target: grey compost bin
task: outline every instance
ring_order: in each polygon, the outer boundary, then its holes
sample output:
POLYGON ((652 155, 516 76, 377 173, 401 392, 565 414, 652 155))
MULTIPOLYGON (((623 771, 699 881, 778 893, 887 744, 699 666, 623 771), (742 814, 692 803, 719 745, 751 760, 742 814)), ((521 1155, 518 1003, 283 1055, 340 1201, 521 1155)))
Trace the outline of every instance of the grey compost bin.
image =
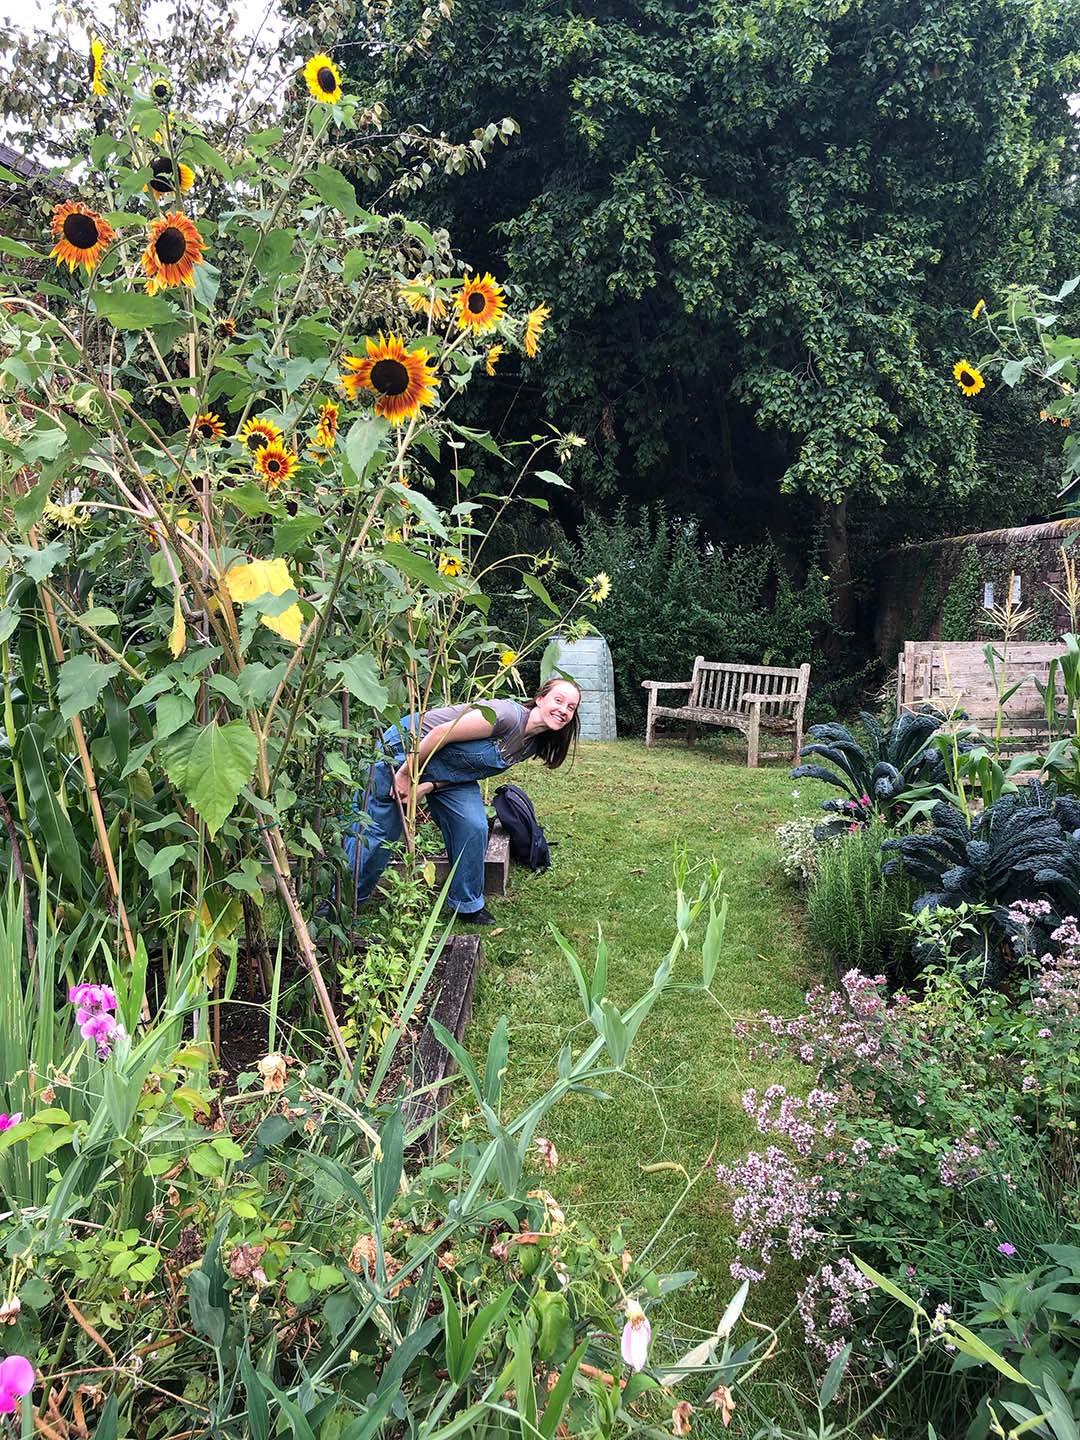
POLYGON ((613 667, 610 649, 602 635, 592 634, 571 643, 556 639, 556 662, 559 668, 574 679, 581 691, 581 739, 586 740, 613 740, 617 739, 613 667))

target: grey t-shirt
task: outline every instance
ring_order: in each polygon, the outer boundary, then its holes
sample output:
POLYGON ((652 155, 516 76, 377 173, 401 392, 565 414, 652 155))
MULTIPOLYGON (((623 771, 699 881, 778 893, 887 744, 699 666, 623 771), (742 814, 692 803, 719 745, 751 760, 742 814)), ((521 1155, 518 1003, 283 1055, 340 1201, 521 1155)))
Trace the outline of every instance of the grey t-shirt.
MULTIPOLYGON (((461 704, 431 709, 424 714, 421 729, 422 735, 426 735, 436 726, 456 720, 468 712, 481 708, 494 712, 496 718, 491 737, 495 742, 503 759, 509 764, 515 764, 536 754, 536 738, 525 734, 529 713, 527 708, 511 700, 482 700, 473 704, 461 704)), ((452 743, 455 737, 453 729, 445 743, 452 743)))

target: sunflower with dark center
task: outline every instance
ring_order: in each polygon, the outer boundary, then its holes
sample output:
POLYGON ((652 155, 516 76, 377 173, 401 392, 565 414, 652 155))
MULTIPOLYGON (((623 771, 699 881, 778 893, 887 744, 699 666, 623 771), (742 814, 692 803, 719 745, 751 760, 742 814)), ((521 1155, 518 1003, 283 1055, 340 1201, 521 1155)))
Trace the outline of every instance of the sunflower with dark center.
POLYGON ((104 97, 108 93, 103 79, 104 45, 100 39, 92 38, 90 45, 90 53, 88 61, 88 76, 91 91, 95 96, 104 97))
POLYGON ((340 407, 336 402, 331 400, 324 403, 319 412, 315 436, 315 444, 325 450, 333 449, 338 431, 340 407))
POLYGON ((310 93, 317 102, 325 104, 335 103, 342 98, 341 76, 332 59, 323 52, 310 58, 304 66, 304 78, 310 93))
POLYGON ((197 416, 193 424, 193 430, 202 441, 219 441, 225 436, 225 427, 218 415, 212 412, 205 412, 197 416))
POLYGON ((283 438, 283 432, 270 420, 263 418, 248 420, 240 429, 237 438, 253 455, 267 445, 279 445, 283 438))
POLYGON ((195 172, 190 166, 166 156, 161 156, 152 163, 152 176, 145 188, 149 192, 163 196, 173 193, 176 188, 178 178, 180 191, 185 193, 191 190, 195 182, 195 172))
POLYGON ((419 415, 422 407, 434 405, 439 381, 429 362, 429 354, 425 349, 407 350, 401 337, 391 334, 385 337, 380 332, 377 340, 366 340, 367 358, 344 356, 344 363, 350 373, 339 376, 339 382, 351 400, 356 400, 360 389, 371 390, 378 395, 374 412, 396 425, 419 415))
POLYGON ((970 397, 980 392, 985 386, 984 378, 978 369, 965 360, 957 361, 953 368, 953 375, 963 394, 970 397))
POLYGON ((169 81, 162 76, 151 83, 150 94, 156 104, 164 104, 170 99, 172 92, 172 87, 169 81))
POLYGON ((462 289, 455 298, 458 309, 458 328, 472 329, 476 333, 484 333, 496 325, 506 307, 502 289, 489 273, 485 273, 481 278, 471 277, 467 278, 462 289))
POLYGON ((215 323, 215 333, 218 338, 227 340, 235 338, 237 331, 236 321, 231 317, 222 317, 215 323))
POLYGON ((263 445, 255 455, 254 468, 269 490, 275 489, 290 479, 298 467, 298 456, 277 442, 263 445))
POLYGON ((149 228, 148 243, 142 258, 142 264, 148 278, 146 290, 152 296, 160 289, 183 285, 193 288, 195 266, 203 261, 204 242, 194 224, 181 212, 172 212, 153 222, 149 228))
POLYGON ((71 272, 78 265, 82 265, 88 273, 94 270, 106 248, 115 239, 116 231, 96 213, 77 201, 67 201, 55 207, 51 223, 51 227, 56 243, 50 255, 60 265, 67 263, 71 272))

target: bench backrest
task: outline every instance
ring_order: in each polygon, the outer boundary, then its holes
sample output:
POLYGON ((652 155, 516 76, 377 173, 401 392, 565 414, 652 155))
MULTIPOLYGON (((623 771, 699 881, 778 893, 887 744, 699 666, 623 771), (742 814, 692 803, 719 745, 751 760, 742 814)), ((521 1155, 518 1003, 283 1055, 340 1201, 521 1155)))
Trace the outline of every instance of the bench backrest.
MULTIPOLYGON (((898 700, 900 709, 916 709, 927 702, 948 709, 955 705, 983 730, 995 722, 997 701, 993 677, 985 658, 983 642, 908 641, 898 659, 898 700)), ((1047 733, 1044 701, 1032 679, 1028 677, 1004 707, 1004 733, 1011 736, 1039 736, 1047 733)), ((1037 676, 1045 685, 1051 659, 1064 653, 1061 644, 1030 644, 1014 643, 1009 646, 1006 688, 1027 676, 1037 676)), ((1062 693, 1060 672, 1056 687, 1062 693)), ((1000 641, 994 647, 1000 652, 1000 641)))
POLYGON ((762 715, 784 712, 788 716, 804 705, 808 689, 810 669, 809 663, 796 669, 729 662, 710 662, 700 656, 695 659, 689 705, 726 713, 739 713, 749 709, 749 704, 744 697, 749 694, 769 697, 761 704, 762 715))

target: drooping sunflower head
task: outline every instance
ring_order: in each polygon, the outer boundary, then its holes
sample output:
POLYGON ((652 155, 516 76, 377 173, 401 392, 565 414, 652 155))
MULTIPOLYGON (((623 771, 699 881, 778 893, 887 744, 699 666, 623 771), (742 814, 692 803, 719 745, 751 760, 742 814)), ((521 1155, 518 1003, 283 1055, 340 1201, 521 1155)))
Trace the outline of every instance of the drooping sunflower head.
POLYGON ((170 81, 164 77, 158 77, 150 84, 150 97, 158 105, 166 104, 172 96, 172 87, 170 81))
POLYGON ((524 347, 526 354, 529 358, 535 358, 538 352, 540 336, 546 321, 551 315, 551 309, 543 303, 531 309, 527 317, 524 338, 524 347))
POLYGON ((88 77, 91 91, 95 96, 104 97, 107 93, 103 77, 103 71, 105 51, 103 42, 95 37, 91 37, 90 44, 90 53, 88 59, 88 77))
POLYGON ((506 649, 500 655, 499 660, 501 668, 508 669, 514 665, 518 658, 518 653, 511 649, 506 649))
POLYGON ((152 175, 145 188, 147 192, 162 196, 172 194, 176 188, 185 193, 191 190, 195 182, 195 172, 191 167, 168 156, 161 156, 154 160, 152 167, 152 175))
POLYGON ((496 367, 504 351, 504 347, 498 343, 490 347, 487 352, 485 358, 485 371, 490 376, 495 375, 496 367))
POLYGON ((414 313, 423 314, 429 322, 442 321, 446 315, 446 301, 428 284, 421 277, 402 287, 399 292, 402 300, 414 313))
POLYGON ((192 428, 194 433, 200 440, 208 442, 221 440, 225 434, 225 427, 219 416, 212 412, 204 412, 196 416, 192 428))
POLYGON ((972 311, 972 319, 977 320, 985 310, 986 306, 985 299, 980 299, 976 304, 972 311))
POLYGON ((953 374, 956 381, 963 394, 967 396, 973 396, 981 391, 985 386, 984 377, 978 369, 965 360, 960 360, 953 366, 953 374))
POLYGON ((466 279, 462 289, 455 298, 458 309, 458 328, 472 329, 476 333, 484 333, 496 325, 505 308, 505 300, 502 289, 488 272, 481 277, 470 276, 466 279))
POLYGON ((282 445, 276 442, 267 444, 258 450, 255 456, 254 463, 255 470, 267 488, 273 490, 289 480, 295 472, 299 463, 296 454, 288 450, 282 445))
POLYGON ((348 373, 339 376, 339 382, 351 400, 355 400, 361 388, 377 393, 375 412, 395 425, 419 415, 422 407, 434 405, 439 380, 429 362, 429 354, 425 349, 407 350, 403 338, 392 334, 385 337, 380 332, 377 340, 366 340, 367 358, 345 356, 343 362, 348 373))
POLYGON ((279 445, 283 437, 283 433, 271 420, 264 418, 248 420, 240 429, 237 438, 253 455, 269 444, 279 445))
POLYGON ((332 449, 335 443, 339 425, 340 406, 334 400, 328 400, 322 406, 319 412, 315 435, 315 441, 318 446, 326 450, 332 449))
POLYGON ((439 559, 437 568, 441 574, 450 578, 454 578, 462 575, 463 565, 461 559, 457 556, 442 554, 439 559))
POLYGON ((83 529, 91 522, 91 512, 81 504, 78 492, 62 495, 58 503, 48 498, 43 508, 42 517, 46 529, 77 531, 83 529))
POLYGON ((609 596, 611 589, 611 580, 606 572, 601 571, 595 576, 588 579, 586 599, 594 605, 600 605, 609 596))
POLYGON ((78 265, 82 265, 88 273, 95 268, 106 248, 115 237, 115 231, 100 215, 77 201, 67 201, 55 207, 51 223, 52 232, 56 242, 50 255, 60 265, 67 263, 71 272, 78 265))
POLYGON ((218 319, 215 325, 215 333, 218 338, 224 340, 230 340, 236 337, 237 331, 236 321, 231 317, 225 316, 218 319))
POLYGON ((172 212, 151 223, 148 234, 148 243, 142 258, 143 267, 148 277, 146 289, 148 294, 153 295, 160 289, 183 285, 193 287, 195 266, 203 261, 204 242, 195 225, 181 212, 172 212))
POLYGON ((342 93, 340 72, 330 56, 324 53, 319 53, 309 59, 304 66, 304 79, 311 95, 318 103, 329 104, 335 103, 341 99, 342 93))

